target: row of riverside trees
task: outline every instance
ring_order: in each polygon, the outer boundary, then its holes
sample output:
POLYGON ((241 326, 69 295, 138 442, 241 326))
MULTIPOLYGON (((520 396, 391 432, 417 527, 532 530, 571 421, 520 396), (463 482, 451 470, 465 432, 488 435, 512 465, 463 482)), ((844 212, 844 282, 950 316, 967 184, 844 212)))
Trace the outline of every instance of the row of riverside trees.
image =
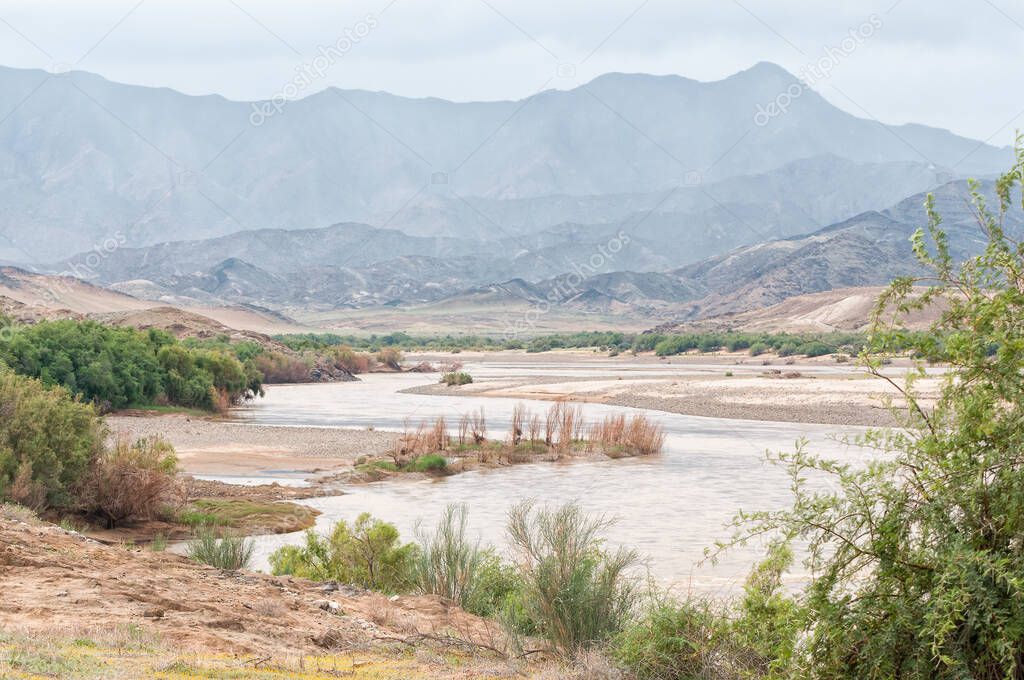
POLYGON ((14 327, 8 330, 0 344, 0 360, 17 373, 39 379, 45 386, 60 385, 84 400, 97 404, 102 410, 165 404, 211 410, 222 410, 232 403, 261 392, 263 375, 249 363, 244 364, 229 352, 212 349, 186 347, 168 333, 154 329, 146 331, 104 325, 90 321, 61 320, 14 327))

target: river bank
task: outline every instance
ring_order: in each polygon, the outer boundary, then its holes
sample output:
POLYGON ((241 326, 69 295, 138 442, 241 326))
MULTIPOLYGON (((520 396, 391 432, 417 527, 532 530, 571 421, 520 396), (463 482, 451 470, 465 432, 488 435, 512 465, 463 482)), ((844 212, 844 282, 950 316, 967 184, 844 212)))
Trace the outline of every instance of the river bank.
POLYGON ((493 650, 505 645, 499 627, 429 595, 389 597, 352 587, 214 569, 172 554, 122 546, 107 546, 33 518, 0 515, 0 585, 5 593, 0 604, 0 677, 92 677, 115 678, 160 677, 229 677, 312 678, 344 676, 356 678, 449 678, 504 677, 522 673, 526 664, 512 662, 493 650))
MULTIPOLYGON (((897 419, 885 401, 891 398, 898 414, 901 409, 900 393, 890 382, 870 375, 856 366, 836 362, 834 358, 795 359, 770 356, 754 358, 742 353, 718 353, 705 355, 686 355, 662 359, 647 355, 621 359, 622 370, 616 375, 578 375, 579 371, 568 370, 548 356, 526 354, 515 358, 525 369, 524 375, 492 377, 487 374, 487 362, 498 362, 505 358, 495 354, 472 357, 484 371, 470 384, 452 388, 442 384, 420 385, 404 391, 410 394, 437 396, 463 396, 550 401, 563 400, 651 410, 686 415, 740 420, 878 427, 896 426, 897 419)), ((584 366, 607 366, 614 372, 615 359, 599 360, 591 355, 562 353, 562 363, 568 358, 584 366)), ((926 378, 915 385, 926 406, 938 390, 938 378, 926 378)), ((900 360, 886 370, 897 377, 909 364, 900 360)), ((442 356, 428 355, 435 360, 445 360, 442 356)))
POLYGON ((106 420, 113 436, 123 434, 133 438, 161 436, 174 445, 181 471, 186 474, 216 477, 255 485, 261 478, 292 480, 299 486, 308 477, 330 474, 351 466, 360 457, 382 455, 392 448, 398 437, 396 433, 364 429, 278 426, 254 424, 240 417, 226 418, 202 418, 176 414, 158 415, 107 415, 106 420))

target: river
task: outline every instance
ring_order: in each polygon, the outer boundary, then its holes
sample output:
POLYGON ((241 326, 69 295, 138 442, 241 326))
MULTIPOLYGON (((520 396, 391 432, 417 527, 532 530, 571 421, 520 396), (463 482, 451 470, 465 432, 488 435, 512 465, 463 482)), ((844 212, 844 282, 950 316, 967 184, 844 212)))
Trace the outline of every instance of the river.
MULTIPOLYGON (((785 508, 790 498, 786 471, 765 462, 765 452, 792 450, 798 440, 807 440, 810 451, 848 460, 864 460, 866 452, 838 441, 841 435, 855 436, 862 428, 709 418, 584 403, 585 417, 596 420, 611 412, 643 413, 663 426, 667 435, 664 454, 656 457, 595 462, 543 463, 467 473, 428 481, 392 481, 351 487, 341 496, 312 499, 303 502, 321 511, 315 530, 326 532, 337 519, 351 520, 364 511, 397 525, 404 538, 411 540, 418 522, 430 528, 448 502, 468 503, 471 525, 484 541, 503 547, 505 514, 511 505, 525 499, 554 504, 576 499, 587 510, 617 519, 608 534, 609 542, 634 547, 645 557, 652 575, 663 583, 706 592, 733 590, 762 551, 758 544, 732 550, 714 566, 703 561, 705 549, 730 536, 726 523, 739 511, 785 508)), ((513 407, 524 400, 403 394, 400 390, 437 381, 436 374, 369 374, 358 383, 270 386, 266 397, 241 410, 239 415, 251 422, 276 425, 388 429, 401 430, 405 424, 444 415, 453 423, 463 413, 484 407, 492 437, 505 434, 513 407)), ((499 378, 529 374, 612 379, 627 372, 631 377, 679 372, 681 367, 607 362, 525 364, 514 362, 465 366, 476 378, 499 378)), ((257 537, 256 568, 267 569, 267 556, 279 546, 300 541, 300 534, 257 537)), ((721 372, 734 366, 703 366, 685 370, 721 372)), ((525 401, 536 413, 545 410, 551 403, 525 401)), ((852 370, 825 366, 822 371, 852 370)), ((792 580, 802 580, 798 569, 792 580)))

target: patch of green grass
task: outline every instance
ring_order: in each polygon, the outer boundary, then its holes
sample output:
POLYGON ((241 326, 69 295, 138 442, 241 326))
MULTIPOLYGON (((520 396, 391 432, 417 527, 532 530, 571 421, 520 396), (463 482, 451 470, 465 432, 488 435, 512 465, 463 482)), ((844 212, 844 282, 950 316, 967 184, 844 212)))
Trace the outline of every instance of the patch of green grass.
POLYGON ((185 510, 179 515, 178 519, 180 523, 193 527, 210 526, 223 526, 225 523, 219 516, 213 513, 190 510, 185 510))
POLYGON ((196 538, 189 542, 187 549, 187 556, 194 560, 224 570, 232 570, 247 569, 251 561, 256 546, 251 539, 242 536, 224 535, 218 535, 206 528, 196 538))
POLYGON ((399 471, 399 467, 392 461, 380 460, 370 462, 367 466, 372 469, 380 469, 395 472, 399 471))
POLYGON ((289 502, 257 502, 244 499, 221 499, 207 498, 194 501, 190 508, 178 515, 178 521, 194 528, 227 528, 238 529, 244 532, 261 531, 277 532, 298 531, 312 526, 315 517, 318 513, 314 510, 305 506, 289 502))
POLYGON ((409 462, 404 468, 405 471, 412 472, 437 472, 444 471, 447 467, 447 461, 445 457, 437 454, 427 454, 419 457, 409 462))
MULTIPOLYGON (((1 673, 5 666, 18 676, 23 674, 28 677, 100 677, 105 665, 101 660, 89 656, 67 655, 63 654, 15 648, 10 650, 8 656, 0 666, 1 673)), ((12 677, 3 672, 2 677, 12 677)))

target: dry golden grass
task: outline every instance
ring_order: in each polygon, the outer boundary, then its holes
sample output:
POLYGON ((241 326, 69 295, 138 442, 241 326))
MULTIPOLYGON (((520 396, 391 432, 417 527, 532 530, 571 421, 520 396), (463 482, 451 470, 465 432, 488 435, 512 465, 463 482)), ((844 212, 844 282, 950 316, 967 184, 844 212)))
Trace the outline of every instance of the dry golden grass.
POLYGON ((663 448, 665 437, 663 429, 642 415, 636 415, 630 418, 622 414, 606 416, 604 420, 591 426, 588 438, 588 445, 600 447, 605 453, 612 455, 616 452, 622 452, 627 455, 652 455, 660 452, 663 448))
POLYGON ((437 454, 451 454, 462 458, 475 455, 480 462, 487 463, 496 456, 499 461, 520 462, 536 459, 537 454, 563 456, 581 452, 600 453, 613 457, 652 455, 662 451, 665 436, 662 428, 644 416, 613 415, 587 427, 582 408, 578 405, 561 401, 553 403, 544 416, 532 413, 522 404, 516 405, 512 414, 508 436, 503 442, 487 440, 486 419, 482 409, 462 416, 454 436, 449 431, 446 419, 442 416, 431 422, 422 422, 413 430, 408 423, 392 450, 391 457, 399 469, 418 457, 437 454))

